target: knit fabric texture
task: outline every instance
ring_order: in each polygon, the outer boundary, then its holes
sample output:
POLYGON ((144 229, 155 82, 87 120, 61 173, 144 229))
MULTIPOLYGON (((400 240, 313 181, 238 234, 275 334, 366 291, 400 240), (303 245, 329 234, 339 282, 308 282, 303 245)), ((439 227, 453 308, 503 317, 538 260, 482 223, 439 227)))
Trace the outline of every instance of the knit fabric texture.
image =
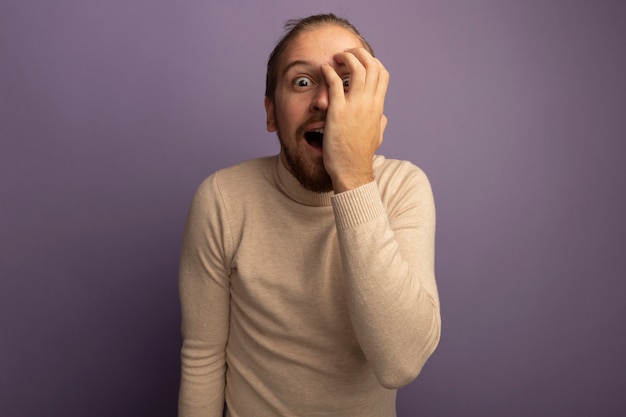
POLYGON ((247 417, 291 417, 295 416, 354 417, 395 417, 396 390, 414 380, 439 342, 441 323, 434 271, 435 208, 430 184, 424 172, 410 162, 374 157, 374 182, 343 193, 317 193, 305 190, 276 156, 252 160, 214 173, 199 186, 191 205, 184 234, 179 277, 182 317, 181 384, 179 398, 179 417, 247 417))

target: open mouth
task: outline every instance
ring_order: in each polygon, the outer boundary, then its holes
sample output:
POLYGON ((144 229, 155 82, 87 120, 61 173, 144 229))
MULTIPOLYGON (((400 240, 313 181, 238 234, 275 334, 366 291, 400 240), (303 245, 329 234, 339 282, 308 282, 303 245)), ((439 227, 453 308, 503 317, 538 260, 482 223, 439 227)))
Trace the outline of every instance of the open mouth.
POLYGON ((313 147, 317 149, 322 149, 324 129, 316 129, 314 130, 305 132, 304 135, 305 140, 313 147))

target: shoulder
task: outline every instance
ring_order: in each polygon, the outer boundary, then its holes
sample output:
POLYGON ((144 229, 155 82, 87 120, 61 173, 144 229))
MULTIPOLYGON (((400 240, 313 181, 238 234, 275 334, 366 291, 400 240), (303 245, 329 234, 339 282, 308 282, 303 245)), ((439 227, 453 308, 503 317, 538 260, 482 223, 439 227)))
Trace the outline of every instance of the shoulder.
POLYGON ((271 176, 276 164, 276 157, 267 157, 247 161, 216 171, 201 182, 194 193, 189 210, 189 223, 194 225, 218 224, 220 228, 229 226, 234 231, 241 223, 234 219, 240 219, 244 212, 250 207, 256 207, 264 200, 264 196, 268 194, 271 187, 271 176))
POLYGON ((390 188, 394 189, 406 187, 413 187, 421 185, 430 187, 429 181, 425 172, 420 168, 411 162, 406 160, 390 159, 380 155, 376 155, 373 162, 374 175, 380 189, 390 188))
POLYGON ((201 195, 218 193, 222 195, 237 195, 240 197, 251 191, 259 190, 263 185, 271 182, 276 163, 276 156, 265 157, 253 159, 225 168, 219 170, 215 172, 202 181, 197 190, 196 193, 201 195))
POLYGON ((376 156, 374 162, 374 173, 381 199, 390 217, 393 218, 402 213, 413 208, 420 208, 428 211, 430 215, 434 213, 434 198, 429 180, 425 172, 410 161, 393 159, 388 159, 382 156, 376 156))
POLYGON ((266 177, 271 176, 276 164, 276 156, 266 157, 253 159, 225 168, 219 170, 212 174, 207 180, 213 180, 222 185, 229 185, 231 184, 240 186, 261 181, 266 177))

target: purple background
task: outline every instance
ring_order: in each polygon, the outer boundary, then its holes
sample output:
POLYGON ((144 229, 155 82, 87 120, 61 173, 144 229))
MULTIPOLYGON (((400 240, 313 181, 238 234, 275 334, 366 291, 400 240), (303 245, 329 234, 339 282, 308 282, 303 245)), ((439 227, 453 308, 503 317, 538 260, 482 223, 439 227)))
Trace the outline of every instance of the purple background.
POLYGON ((444 327, 441 344, 417 381, 399 392, 398 416, 626 416, 626 1, 344 1, 292 2, 288 1, 108 0, 1 0, 0 13, 0 411, 3 416, 175 416, 180 347, 177 266, 183 224, 192 193, 201 180, 219 167, 279 151, 275 137, 264 130, 263 89, 265 61, 286 19, 329 10, 350 18, 370 41, 392 75, 386 111, 390 121, 381 153, 415 162, 430 174, 438 209, 437 271, 444 327))

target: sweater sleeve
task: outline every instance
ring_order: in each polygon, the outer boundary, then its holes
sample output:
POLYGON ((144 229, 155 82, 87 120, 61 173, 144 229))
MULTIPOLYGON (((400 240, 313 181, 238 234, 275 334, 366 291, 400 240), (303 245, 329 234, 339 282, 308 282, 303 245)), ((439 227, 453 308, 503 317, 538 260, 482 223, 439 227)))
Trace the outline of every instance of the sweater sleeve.
POLYGON ((376 181, 332 197, 332 201, 337 227, 348 307, 356 336, 367 359, 382 386, 393 389, 406 385, 416 377, 439 342, 441 322, 434 272, 435 211, 431 188, 426 176, 422 171, 411 165, 414 169, 391 190, 390 201, 384 204, 376 181))
POLYGON ((221 202, 217 183, 216 174, 205 181, 198 189, 192 201, 185 229, 182 247, 179 274, 179 290, 181 306, 182 323, 181 327, 183 342, 181 353, 181 382, 179 396, 179 417, 221 417, 223 412, 226 362, 225 351, 229 327, 229 291, 230 269, 228 251, 231 246, 227 215, 221 202))

